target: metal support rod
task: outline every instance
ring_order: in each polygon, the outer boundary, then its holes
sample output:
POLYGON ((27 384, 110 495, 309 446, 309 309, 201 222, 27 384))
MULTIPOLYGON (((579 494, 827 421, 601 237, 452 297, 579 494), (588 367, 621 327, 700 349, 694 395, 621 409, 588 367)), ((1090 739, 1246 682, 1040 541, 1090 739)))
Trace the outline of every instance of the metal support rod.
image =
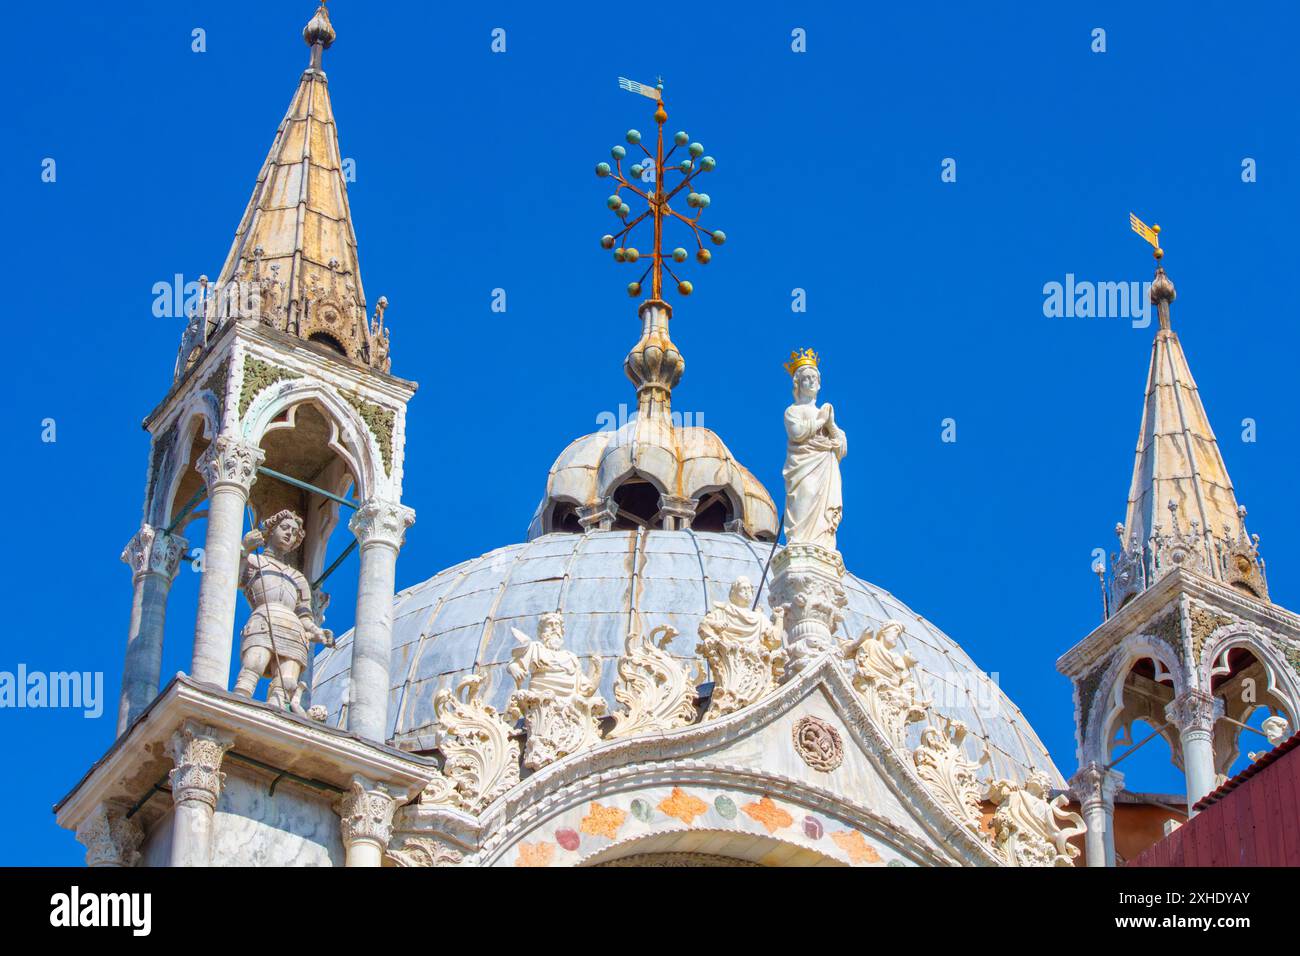
POLYGON ((330 492, 306 482, 260 465, 257 470, 259 474, 264 474, 299 488, 319 495, 355 510, 359 508, 358 503, 330 492))
POLYGON ((345 549, 315 581, 311 585, 312 588, 316 588, 331 574, 336 570, 339 566, 358 546, 358 541, 354 538, 345 549))
POLYGON ((205 485, 200 487, 181 510, 163 532, 169 535, 185 517, 206 498, 207 490, 205 485))
POLYGON ((1117 758, 1106 765, 1106 769, 1112 769, 1122 761, 1135 752, 1155 737, 1160 734, 1172 724, 1166 722, 1130 749, 1117 758))
POLYGON ((170 794, 171 790, 161 785, 169 779, 169 774, 165 774, 146 792, 144 796, 131 807, 125 814, 125 819, 129 819, 143 807, 154 794, 160 792, 170 794))
POLYGON ((1226 721, 1239 727, 1253 732, 1267 739, 1267 735, 1262 731, 1243 722, 1224 716, 1217 719, 1226 721))
POLYGON ((755 592, 754 602, 751 610, 756 610, 764 587, 766 583, 768 572, 778 546, 780 536, 783 526, 784 514, 782 513, 779 520, 775 537, 767 561, 764 566, 762 575, 760 579, 759 585, 755 592))
POLYGON ((230 750, 225 757, 275 775, 275 783, 281 778, 286 778, 317 790, 338 794, 346 793, 344 789, 322 781, 304 777, 230 750))

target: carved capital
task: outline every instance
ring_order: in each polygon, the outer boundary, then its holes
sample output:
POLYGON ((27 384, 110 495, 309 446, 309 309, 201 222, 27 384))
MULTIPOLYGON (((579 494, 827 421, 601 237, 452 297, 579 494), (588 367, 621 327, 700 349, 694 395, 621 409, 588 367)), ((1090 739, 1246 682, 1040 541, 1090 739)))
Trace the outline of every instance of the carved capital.
POLYGON ((169 774, 174 803, 197 801, 215 809, 225 775, 220 769, 225 754, 234 744, 234 735, 227 731, 205 725, 187 719, 171 738, 170 749, 175 767, 169 774))
POLYGON ((75 838, 86 847, 86 866, 91 867, 130 867, 135 865, 139 858, 138 849, 143 839, 143 832, 137 823, 127 818, 125 808, 117 804, 99 804, 77 828, 75 838))
POLYGON ((1097 806, 1104 806, 1112 809, 1116 795, 1123 789, 1124 775, 1097 762, 1092 762, 1079 769, 1069 781, 1070 789, 1078 799, 1082 808, 1087 811, 1097 806))
POLYGON ((362 503, 349 522, 349 528, 353 532, 362 548, 372 544, 386 545, 395 551, 401 548, 406 530, 414 523, 415 513, 413 509, 398 503, 373 498, 362 503))
POLYGON ((196 465, 205 482, 210 497, 221 486, 233 486, 248 494, 257 477, 257 469, 265 458, 265 452, 256 446, 227 435, 219 435, 207 448, 196 465))
POLYGON ((1165 708, 1165 718, 1176 727, 1181 735, 1211 735, 1216 721, 1224 715, 1224 704, 1221 699, 1197 690, 1189 690, 1171 701, 1165 708))
POLYGON ((121 560, 131 568, 133 579, 148 574, 155 574, 170 582, 177 573, 181 558, 188 547, 188 541, 145 523, 127 544, 121 554, 121 560))
POLYGON ((393 816, 397 806, 397 802, 386 787, 359 775, 353 775, 349 791, 339 801, 336 808, 340 818, 340 831, 343 844, 347 847, 358 841, 370 841, 383 848, 387 847, 391 834, 393 816))

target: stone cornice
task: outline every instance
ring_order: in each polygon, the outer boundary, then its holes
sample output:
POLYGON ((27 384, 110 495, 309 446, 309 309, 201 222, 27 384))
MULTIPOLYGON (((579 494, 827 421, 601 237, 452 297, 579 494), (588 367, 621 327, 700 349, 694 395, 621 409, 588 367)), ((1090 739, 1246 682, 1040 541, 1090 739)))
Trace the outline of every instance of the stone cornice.
POLYGON ((256 323, 231 322, 224 324, 210 343, 203 357, 189 372, 144 419, 143 427, 152 433, 167 425, 172 415, 190 392, 192 381, 203 382, 238 343, 265 358, 271 357, 295 371, 324 381, 341 382, 347 387, 398 405, 406 404, 418 389, 418 384, 350 361, 331 349, 256 323))
POLYGON ((401 801, 420 791, 437 770, 435 761, 412 756, 387 746, 377 746, 343 730, 337 729, 196 682, 178 674, 132 725, 54 808, 57 825, 74 831, 100 803, 109 802, 130 805, 141 799, 172 766, 167 746, 176 728, 188 719, 234 734, 235 740, 229 758, 250 758, 341 791, 348 790, 356 773, 383 783, 401 801))
POLYGON ((1300 639, 1300 616, 1278 605, 1255 599, 1230 586, 1182 569, 1175 569, 1137 596, 1057 660, 1057 671, 1069 677, 1076 677, 1085 673, 1126 635, 1139 631, 1145 623, 1157 617, 1177 596, 1184 595, 1230 612, 1244 621, 1280 631, 1300 639))

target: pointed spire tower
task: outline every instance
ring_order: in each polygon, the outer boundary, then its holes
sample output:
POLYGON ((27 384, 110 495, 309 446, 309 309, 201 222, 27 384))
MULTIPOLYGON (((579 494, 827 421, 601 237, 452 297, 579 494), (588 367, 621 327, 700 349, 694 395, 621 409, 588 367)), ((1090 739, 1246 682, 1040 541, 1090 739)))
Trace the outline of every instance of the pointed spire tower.
MULTIPOLYGON (((355 549, 358 579, 349 728, 368 740, 385 740, 394 562, 414 513, 401 503, 406 406, 417 386, 391 375, 383 297, 368 320, 338 138, 322 58, 337 36, 323 1, 302 31, 311 56, 264 162, 215 285, 201 279, 203 293, 189 317, 167 396, 144 422, 152 443, 142 525, 123 556, 137 573, 119 729, 124 733, 158 693, 165 605, 174 570, 189 544, 179 536, 196 517, 204 517, 203 560, 190 675, 197 683, 229 688, 233 648, 238 645, 242 668, 234 691, 248 695, 262 676, 244 655, 246 640, 236 635, 240 591, 253 523, 296 515, 302 539, 286 558, 311 586, 311 613, 320 625, 328 598, 321 585, 355 549), (325 558, 334 532, 346 513, 355 540, 331 563, 325 558)), ((303 681, 310 686, 310 656, 303 681)))
POLYGON ((1113 817, 1115 798, 1125 781, 1115 765, 1158 735, 1164 738, 1175 764, 1185 770, 1188 812, 1236 762, 1244 725, 1258 707, 1285 717, 1294 731, 1300 709, 1300 617, 1270 602, 1257 537, 1247 534, 1244 508, 1240 506, 1170 315, 1176 288, 1160 263, 1159 226, 1149 227, 1131 215, 1132 229, 1153 245, 1157 266, 1149 294, 1160 321, 1153 345, 1125 522, 1116 526, 1121 549, 1112 556, 1109 582, 1100 563, 1095 569, 1103 578, 1103 623, 1057 661, 1058 670, 1073 680, 1079 771, 1071 781, 1089 827, 1088 865, 1115 865, 1113 817), (1131 728, 1140 720, 1156 730, 1135 745, 1131 728))

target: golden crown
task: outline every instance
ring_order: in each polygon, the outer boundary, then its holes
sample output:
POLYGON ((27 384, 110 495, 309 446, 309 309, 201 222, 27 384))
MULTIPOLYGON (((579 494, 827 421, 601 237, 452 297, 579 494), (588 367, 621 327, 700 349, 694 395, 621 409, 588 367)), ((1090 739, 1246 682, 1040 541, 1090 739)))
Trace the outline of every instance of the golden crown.
POLYGON ((807 366, 818 367, 819 359, 817 354, 811 347, 801 351, 791 351, 790 360, 784 364, 785 370, 792 376, 802 367, 807 366))

